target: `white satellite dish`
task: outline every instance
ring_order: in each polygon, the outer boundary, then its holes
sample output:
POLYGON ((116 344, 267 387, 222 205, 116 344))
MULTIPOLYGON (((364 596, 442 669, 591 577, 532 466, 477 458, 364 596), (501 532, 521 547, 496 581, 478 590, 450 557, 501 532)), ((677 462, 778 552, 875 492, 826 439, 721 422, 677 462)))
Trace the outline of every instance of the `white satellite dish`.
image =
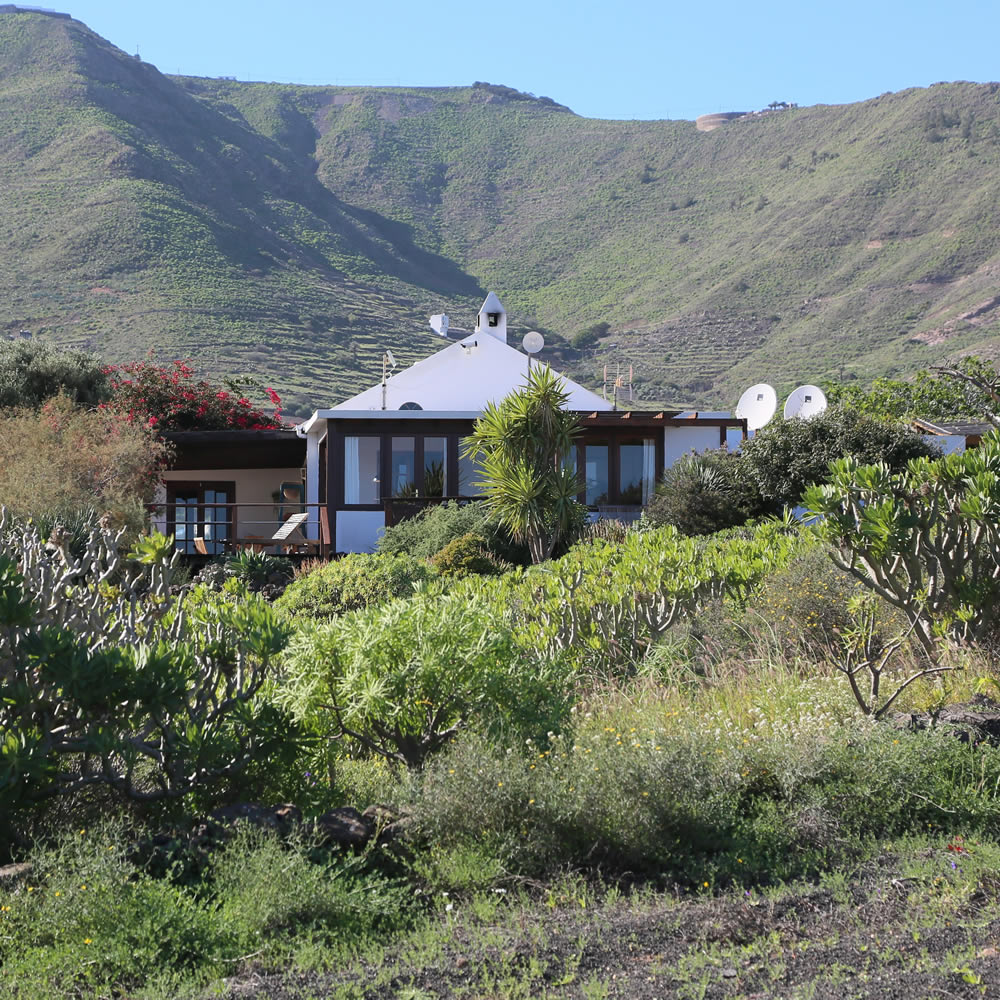
POLYGON ((785 403, 784 410, 784 419, 796 418, 809 419, 823 412, 827 407, 827 399, 822 389, 814 385, 806 384, 798 387, 790 394, 785 403))
POLYGON ((430 317, 430 326, 439 336, 446 337, 448 332, 449 324, 449 317, 445 314, 435 314, 430 317))
POLYGON ((766 425, 774 415, 777 407, 777 395, 775 389, 767 383, 759 383, 748 388, 741 396, 736 408, 735 414, 737 418, 746 419, 748 431, 755 431, 766 425))
POLYGON ((533 355, 538 353, 544 348, 544 339, 542 335, 536 331, 530 331, 524 337, 522 341, 522 345, 526 353, 533 355))

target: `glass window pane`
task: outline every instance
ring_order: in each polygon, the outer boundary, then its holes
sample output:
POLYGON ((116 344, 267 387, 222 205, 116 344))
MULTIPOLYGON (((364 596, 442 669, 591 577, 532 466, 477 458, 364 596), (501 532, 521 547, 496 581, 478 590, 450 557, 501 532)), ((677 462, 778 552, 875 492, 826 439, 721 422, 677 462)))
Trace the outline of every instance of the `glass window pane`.
POLYGON ((619 445, 619 481, 620 501, 624 504, 646 504, 651 497, 655 484, 655 439, 626 439, 619 445))
POLYGON ((424 442, 424 481, 423 492, 424 496, 433 497, 442 497, 448 495, 447 486, 447 439, 443 437, 425 437, 424 442))
POLYGON ((357 437, 348 435, 345 439, 345 465, 344 469, 345 495, 345 504, 378 504, 381 498, 380 479, 380 438, 376 436, 357 437))
POLYGON ((608 445, 586 444, 585 449, 585 468, 586 496, 585 501, 587 505, 600 505, 609 503, 609 478, 608 465, 609 449, 608 445))
POLYGON ((482 475, 481 469, 478 463, 460 453, 458 467, 459 478, 458 489, 458 495, 464 497, 477 497, 485 495, 485 491, 477 485, 482 475))
POLYGON ((413 437, 392 437, 390 464, 390 495, 394 497, 412 497, 416 494, 415 477, 415 453, 413 437))

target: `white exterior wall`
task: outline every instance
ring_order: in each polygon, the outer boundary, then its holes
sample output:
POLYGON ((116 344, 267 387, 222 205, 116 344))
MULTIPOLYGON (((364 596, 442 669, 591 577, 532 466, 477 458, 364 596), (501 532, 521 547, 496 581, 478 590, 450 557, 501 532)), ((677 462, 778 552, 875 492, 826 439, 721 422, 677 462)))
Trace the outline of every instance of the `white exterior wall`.
POLYGON ((718 427, 701 427, 697 426, 687 427, 670 426, 664 429, 664 468, 668 468, 684 455, 694 451, 699 453, 709 450, 719 448, 720 436, 718 427))
POLYGON ((338 552, 373 552, 378 539, 385 530, 385 515, 383 511, 341 510, 336 511, 336 526, 334 550, 338 552))
POLYGON ((938 449, 944 455, 964 452, 966 449, 966 439, 965 435, 944 435, 940 436, 930 435, 926 435, 925 440, 932 446, 938 449))
MULTIPOLYGON (((301 467, 287 468, 247 469, 172 470, 164 472, 161 478, 166 482, 233 481, 235 486, 237 537, 259 536, 269 539, 278 528, 278 504, 271 495, 284 482, 301 483, 301 467), (265 503, 265 507, 245 507, 241 505, 251 503, 265 503)), ((166 491, 161 487, 162 492, 158 492, 157 499, 164 501, 166 491)), ((159 519, 160 530, 165 530, 166 518, 159 519)))

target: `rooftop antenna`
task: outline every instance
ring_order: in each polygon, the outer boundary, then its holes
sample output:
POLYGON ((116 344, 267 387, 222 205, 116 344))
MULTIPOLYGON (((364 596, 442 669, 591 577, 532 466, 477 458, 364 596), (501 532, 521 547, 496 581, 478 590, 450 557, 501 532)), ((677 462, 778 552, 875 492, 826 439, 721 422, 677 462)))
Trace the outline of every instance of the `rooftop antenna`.
POLYGON ((758 430, 767 424, 773 417, 777 407, 777 395, 775 389, 767 383, 758 383, 745 390, 741 396, 736 408, 735 414, 737 418, 746 419, 748 432, 758 430))
POLYGON ((437 334, 442 337, 447 337, 449 326, 449 317, 445 314, 435 314, 430 317, 429 323, 432 329, 437 334))
POLYGON ((383 354, 382 363, 382 403, 381 410, 387 410, 387 381, 390 374, 397 366, 396 360, 391 351, 387 349, 383 354))
POLYGON ((529 331, 524 337, 522 341, 522 346, 528 356, 528 371, 531 372, 531 360, 532 356, 539 353, 544 348, 544 338, 538 331, 529 331))
MULTIPOLYGON (((614 378, 611 382, 612 388, 612 397, 613 409, 617 409, 618 390, 627 389, 629 401, 633 402, 633 366, 629 364, 627 380, 623 374, 621 364, 616 362, 616 370, 614 378)), ((603 395, 606 401, 609 382, 608 366, 604 365, 604 381, 603 395)))
POLYGON ((798 418, 807 420, 822 413, 827 407, 827 399, 822 389, 814 385, 806 384, 798 387, 790 394, 785 403, 784 410, 784 419, 798 418))

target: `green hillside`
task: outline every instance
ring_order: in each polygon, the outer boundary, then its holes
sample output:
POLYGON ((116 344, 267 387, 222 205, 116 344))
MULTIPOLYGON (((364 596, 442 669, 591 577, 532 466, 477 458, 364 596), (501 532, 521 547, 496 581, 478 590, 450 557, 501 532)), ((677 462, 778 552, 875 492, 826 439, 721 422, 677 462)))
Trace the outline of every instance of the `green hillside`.
POLYGON ((763 378, 779 384, 910 371, 949 354, 1000 350, 1000 85, 959 83, 889 94, 852 106, 803 108, 754 116, 703 134, 690 122, 631 122, 586 120, 553 103, 494 86, 441 89, 313 87, 169 77, 125 54, 74 21, 21 12, 0 14, 0 290, 7 307, 0 330, 41 329, 60 343, 89 346, 110 358, 191 355, 218 372, 257 372, 287 391, 298 408, 335 400, 374 381, 384 346, 410 361, 441 346, 427 328, 426 315, 442 310, 466 328, 488 287, 501 295, 516 330, 542 329, 557 365, 593 386, 605 363, 635 364, 640 397, 647 403, 731 406, 741 385, 763 378), (574 334, 600 320, 611 324, 607 336, 580 351, 568 343, 574 334))

